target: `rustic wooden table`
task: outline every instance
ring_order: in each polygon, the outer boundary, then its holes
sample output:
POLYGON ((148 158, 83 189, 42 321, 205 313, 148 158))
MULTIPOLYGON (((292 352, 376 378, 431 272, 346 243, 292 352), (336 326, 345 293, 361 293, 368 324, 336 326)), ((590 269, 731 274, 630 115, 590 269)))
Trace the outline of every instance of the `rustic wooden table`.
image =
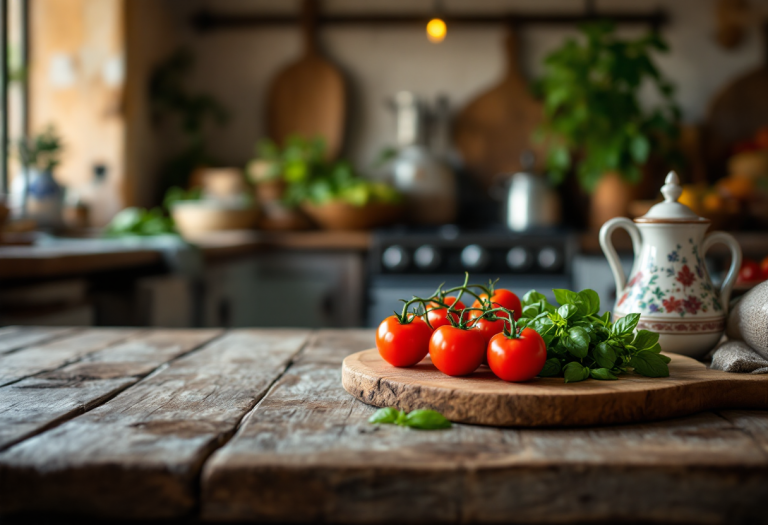
POLYGON ((4 328, 0 336, 0 522, 22 522, 30 513, 128 519, 168 518, 172 519, 371 522, 394 521, 493 522, 547 522, 608 520, 699 522, 768 522, 768 412, 748 411, 707 412, 681 419, 648 424, 578 429, 511 429, 458 425, 447 431, 415 431, 392 426, 373 427, 365 421, 374 409, 352 398, 340 385, 340 363, 347 354, 372 346, 373 331, 64 329, 4 328))

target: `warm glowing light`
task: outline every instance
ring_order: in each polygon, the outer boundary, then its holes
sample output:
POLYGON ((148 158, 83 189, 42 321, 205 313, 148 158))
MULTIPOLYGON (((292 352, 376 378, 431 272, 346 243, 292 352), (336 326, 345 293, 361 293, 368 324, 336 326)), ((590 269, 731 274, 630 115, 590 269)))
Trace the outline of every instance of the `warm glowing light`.
POLYGON ((429 21, 426 27, 426 31, 428 39, 433 43, 439 43, 443 41, 446 35, 447 31, 447 27, 444 21, 438 18, 436 18, 429 21))

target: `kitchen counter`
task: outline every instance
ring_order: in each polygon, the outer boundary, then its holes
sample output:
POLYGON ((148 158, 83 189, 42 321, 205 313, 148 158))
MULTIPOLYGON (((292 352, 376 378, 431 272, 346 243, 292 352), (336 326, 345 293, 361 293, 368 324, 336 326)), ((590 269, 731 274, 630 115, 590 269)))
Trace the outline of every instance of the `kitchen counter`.
MULTIPOLYGON (((163 242, 165 239, 144 238, 103 239, 99 238, 71 239, 59 239, 53 238, 41 243, 23 246, 0 246, 0 280, 22 278, 47 278, 91 274, 89 273, 163 264, 163 250, 178 250, 178 242, 163 242)), ((370 232, 340 232, 326 231, 280 232, 231 231, 202 237, 194 240, 194 244, 200 248, 205 260, 219 260, 249 254, 265 249, 312 250, 367 250, 370 243, 370 232)))
MULTIPOLYGON (((51 243, 42 245, 16 246, 0 246, 0 280, 22 278, 48 278, 79 275, 86 275, 90 273, 163 264, 163 247, 141 238, 127 239, 79 239, 74 242, 51 243)), ((205 261, 218 261, 270 249, 295 250, 334 250, 366 251, 370 246, 372 233, 365 231, 316 231, 276 232, 242 231, 222 232, 199 238, 193 241, 201 250, 205 261)), ((750 232, 746 233, 734 233, 745 253, 760 258, 768 254, 768 233, 750 232)), ((579 235, 580 252, 585 253, 601 253, 597 233, 586 232, 579 235)), ((620 252, 631 252, 631 241, 623 231, 614 235, 614 244, 620 252)), ((728 249, 716 244, 711 253, 726 254, 728 249)))
POLYGON ((578 429, 507 429, 462 425, 443 431, 416 431, 393 426, 372 426, 366 421, 375 409, 354 399, 342 389, 340 365, 344 356, 373 345, 373 331, 76 329, 68 331, 8 328, 0 330, 0 510, 6 523, 21 522, 31 513, 122 519, 176 519, 362 522, 541 522, 588 521, 766 523, 765 496, 768 492, 768 412, 740 410, 705 412, 690 417, 653 423, 578 429))

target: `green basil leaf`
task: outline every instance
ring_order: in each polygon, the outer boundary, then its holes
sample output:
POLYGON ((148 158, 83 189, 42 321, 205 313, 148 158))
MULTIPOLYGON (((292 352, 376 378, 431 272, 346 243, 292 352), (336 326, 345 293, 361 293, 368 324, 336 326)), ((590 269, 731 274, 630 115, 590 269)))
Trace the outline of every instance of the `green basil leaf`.
POLYGON ((397 409, 390 407, 382 408, 376 411, 373 415, 369 417, 368 422, 374 424, 395 424, 398 418, 399 411, 397 409))
POLYGON ((641 349, 639 347, 639 350, 646 350, 655 353, 659 354, 661 351, 661 347, 659 343, 655 343, 654 345, 649 348, 641 349))
POLYGON ((642 350, 649 349, 658 343, 659 338, 659 334, 652 332, 648 330, 639 330, 636 335, 632 343, 638 350, 642 350))
POLYGON ((571 304, 565 304, 557 309, 557 314, 561 316, 564 319, 568 319, 573 317, 579 313, 578 309, 575 305, 571 304))
POLYGON ((575 304, 576 300, 578 299, 578 295, 574 292, 569 290, 563 289, 553 289, 553 291, 555 298, 560 305, 575 304))
POLYGON ((611 321, 611 312, 607 311, 600 317, 600 318, 603 324, 607 326, 611 321))
POLYGON ((404 426, 425 430, 446 429, 451 427, 451 422, 440 413, 434 410, 420 409, 409 412, 404 420, 403 425, 404 426))
POLYGON ((543 318, 539 318, 532 321, 531 327, 542 336, 550 332, 554 326, 554 323, 549 318, 545 317, 543 318))
POLYGON ((564 345, 568 348, 569 352, 579 358, 586 357, 588 351, 590 340, 588 333, 584 328, 578 327, 573 327, 568 332, 568 336, 564 338, 564 345))
POLYGON ((593 348, 592 355, 595 361, 600 367, 612 369, 616 361, 616 354, 613 348, 606 342, 601 342, 593 348))
POLYGON ((630 364, 638 374, 648 377, 669 377, 669 370, 667 364, 660 354, 645 350, 639 352, 630 359, 630 364))
POLYGON ((541 313, 541 308, 539 304, 533 304, 522 307, 522 317, 529 318, 534 318, 541 313))
POLYGON ((559 359, 555 358, 548 358, 545 363, 544 366, 538 375, 541 377, 551 377, 558 376, 561 372, 562 368, 559 359))
POLYGON ((523 296, 522 303, 523 306, 526 306, 538 303, 542 301, 547 302, 546 298, 543 294, 539 293, 535 290, 531 290, 523 296))
POLYGON ((640 318, 640 314, 636 313, 631 313, 621 318, 615 322, 612 328, 612 333, 618 335, 622 335, 631 334, 636 327, 640 318))
POLYGON ((668 356, 661 354, 656 354, 663 360, 668 364, 670 361, 671 363, 671 358, 668 356))
POLYGON ((576 305, 579 307, 579 312, 584 316, 596 314, 600 308, 600 302, 599 295, 594 290, 586 289, 578 292, 576 305))
POLYGON ((581 364, 575 361, 569 363, 564 367, 563 371, 564 373, 565 383, 579 382, 584 380, 588 378, 590 374, 589 368, 585 367, 581 364))
POLYGON ((600 380, 616 380, 619 378, 606 368, 600 368, 596 369, 590 371, 590 376, 595 379, 600 380))

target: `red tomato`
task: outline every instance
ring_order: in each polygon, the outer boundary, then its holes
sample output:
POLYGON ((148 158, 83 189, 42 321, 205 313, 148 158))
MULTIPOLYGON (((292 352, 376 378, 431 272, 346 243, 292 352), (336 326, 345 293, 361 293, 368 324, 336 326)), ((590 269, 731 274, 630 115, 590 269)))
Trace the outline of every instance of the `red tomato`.
POLYGON ((760 265, 752 259, 743 259, 738 276, 738 281, 743 282, 753 282, 762 279, 762 273, 760 265))
POLYGON ((767 256, 761 261, 760 266, 763 280, 768 280, 768 256, 767 256))
POLYGON ((471 329, 478 331, 482 334, 487 344, 493 336, 503 331, 506 322, 504 319, 500 319, 493 321, 481 317, 482 312, 478 311, 471 311, 469 315, 471 319, 478 319, 470 324, 471 329))
POLYGON ((450 326, 443 326, 434 331, 429 343, 429 352, 433 363, 442 372, 450 376, 460 376, 467 375, 473 372, 480 366, 486 347, 485 339, 481 333, 475 330, 464 330, 450 326))
MULTIPOLYGON (((514 319, 517 320, 520 318, 522 310, 522 306, 518 297, 511 291, 504 289, 499 289, 494 291, 494 293, 491 297, 492 307, 503 307, 508 309, 514 311, 514 319)), ((478 299, 473 303, 472 308, 480 308, 481 305, 478 299)), ((498 316, 503 317, 509 317, 503 313, 499 313, 498 316)), ((486 298, 487 294, 482 294, 480 298, 486 298)))
POLYGON ((527 381, 535 377, 543 368, 547 358, 546 345, 541 336, 534 330, 530 328, 524 328, 518 338, 509 338, 503 334, 498 334, 492 338, 487 348, 487 357, 489 365, 494 374, 505 381, 516 382, 527 381))
MULTIPOLYGON (((448 310, 445 308, 440 307, 439 303, 429 302, 426 306, 427 310, 434 308, 427 313, 427 319, 434 330, 442 326, 450 325, 448 310)), ((450 306, 455 304, 455 310, 456 310, 463 315, 465 305, 455 297, 445 297, 443 302, 450 306)), ((455 321, 459 321, 459 315, 452 312, 450 315, 455 321)))
POLYGON ((417 317, 407 324, 401 324, 395 315, 383 319, 376 332, 376 346, 382 358, 392 365, 398 367, 405 367, 412 366, 419 362, 425 357, 429 350, 430 338, 433 332, 421 317, 417 317))

